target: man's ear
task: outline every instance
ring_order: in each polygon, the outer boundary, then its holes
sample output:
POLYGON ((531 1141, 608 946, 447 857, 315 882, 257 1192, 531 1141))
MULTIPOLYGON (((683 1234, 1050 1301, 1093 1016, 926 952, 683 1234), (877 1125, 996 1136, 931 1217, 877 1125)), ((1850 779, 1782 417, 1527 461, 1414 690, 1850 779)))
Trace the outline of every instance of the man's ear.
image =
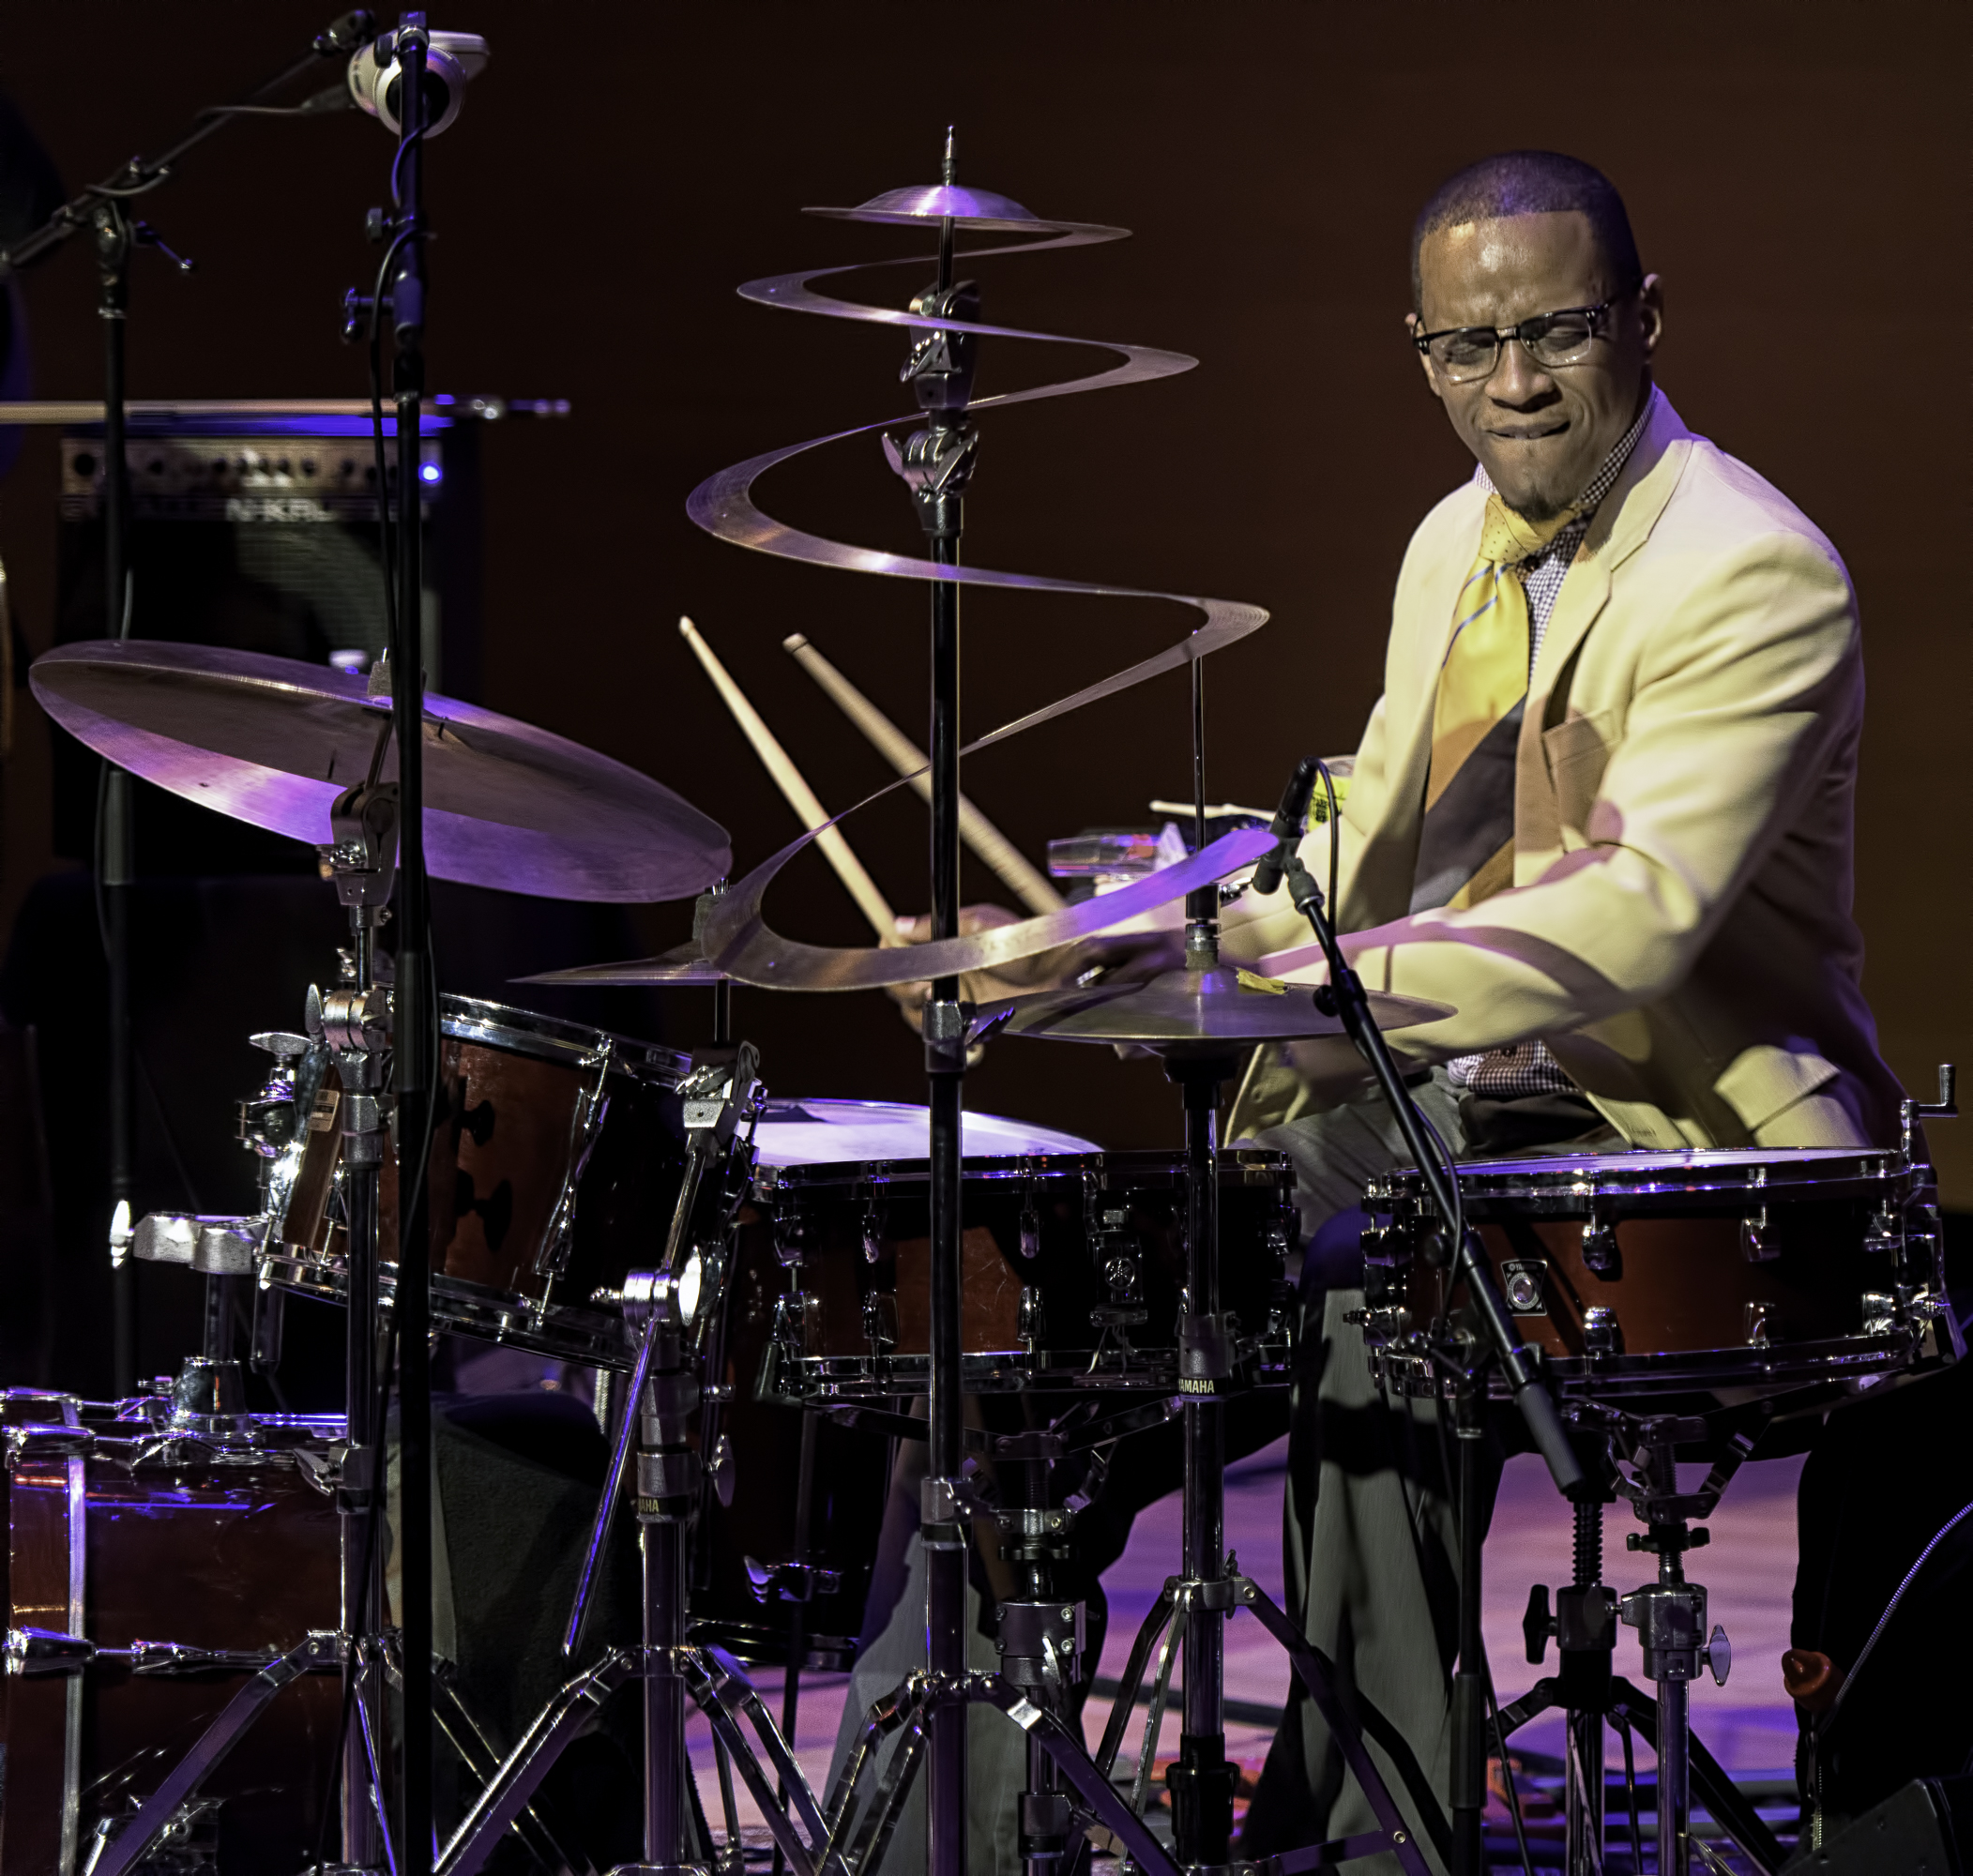
POLYGON ((1650 359, 1662 336, 1663 317, 1663 296, 1661 278, 1654 273, 1647 275, 1639 291, 1640 314, 1643 350, 1647 362, 1650 359))
MULTIPOLYGON (((1423 351, 1418 351, 1417 356, 1430 390, 1434 397, 1442 401, 1442 391, 1428 356, 1423 351)), ((1407 335, 1415 339, 1421 328, 1419 315, 1415 312, 1408 312, 1403 317, 1407 335)))

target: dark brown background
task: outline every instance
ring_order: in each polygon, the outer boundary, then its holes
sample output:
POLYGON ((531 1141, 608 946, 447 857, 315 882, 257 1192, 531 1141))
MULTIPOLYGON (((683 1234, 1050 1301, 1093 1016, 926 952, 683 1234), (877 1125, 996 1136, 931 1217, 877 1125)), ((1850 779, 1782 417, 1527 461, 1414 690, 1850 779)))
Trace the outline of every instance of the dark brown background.
MULTIPOLYGON (((1967 234, 1964 90, 1971 16, 1963 5, 1812 4, 1508 9, 1286 5, 530 7, 483 0, 433 23, 486 32, 495 62, 432 159, 433 382, 443 389, 570 397, 575 417, 489 437, 484 699, 648 769, 728 824, 743 867, 786 840, 793 823, 675 633, 691 612, 830 804, 843 806, 886 773, 778 647, 798 627, 908 727, 922 722, 922 593, 753 558, 697 535, 682 507, 699 478, 754 451, 899 411, 897 336, 744 307, 734 285, 784 268, 903 252, 904 238, 798 215, 933 176, 940 129, 957 118, 964 177, 1049 214, 1130 225, 1130 243, 984 268, 990 319, 1185 349, 1203 363, 1179 381, 988 419, 966 548, 974 562, 1256 600, 1274 623, 1212 664, 1212 794, 1268 803, 1298 753, 1349 749, 1374 695, 1389 591, 1408 530, 1469 464, 1419 383, 1401 334, 1408 221, 1429 189, 1465 159, 1515 144, 1561 147, 1602 165, 1622 189, 1670 309, 1660 378, 1685 418, 1778 483, 1838 542, 1860 588, 1871 670, 1856 885, 1887 1054, 1910 1085, 1929 1093, 1934 1062, 1973 1051, 1963 961, 1969 897, 1964 824, 1967 234)), ((200 272, 188 281, 140 257, 129 337, 133 396, 360 395, 362 359, 336 342, 336 301, 373 264, 359 217, 384 192, 389 141, 357 117, 230 128, 146 211, 200 272)), ((9 19, 0 74, 75 187, 277 68, 328 15, 294 0, 158 8, 70 0, 9 19)), ((1142 819, 1146 799, 1186 788, 1183 682, 1171 678, 969 764, 967 787, 1028 853, 1085 825, 1142 819)), ((1174 608, 989 595, 967 600, 965 721, 976 732, 1171 641, 1191 623, 1174 608)), ((1128 1145, 1174 1140, 1176 1104, 1151 1067, 1087 1051, 1004 1041, 974 1079, 970 1100, 1128 1145)), ((751 992, 739 1005, 779 1091, 916 1098, 917 1047, 880 997, 778 1002, 751 992)), ((917 529, 872 439, 784 470, 763 490, 772 512, 857 541, 912 552, 917 529)), ((53 444, 44 432, 0 495, 0 541, 29 639, 48 643, 53 583, 53 444)), ((89 396, 99 386, 91 272, 79 250, 35 272, 29 290, 43 395, 89 396)), ((4 918, 46 865, 46 738, 29 707, 7 779, 4 918)), ((922 819, 893 800, 849 830, 894 903, 922 900, 922 819)), ((782 928, 823 942, 864 939, 834 880, 805 859, 773 902, 782 928)), ((1047 376, 1061 361, 1003 344, 985 354, 983 389, 1047 376)), ((1957 1203, 1973 1200, 1973 1141, 1950 1127, 1935 1133, 1957 1203)), ((688 907, 645 916, 653 947, 685 935, 688 907)), ((676 993, 675 1038, 702 1027, 704 994, 676 993)), ((908 294, 919 268, 862 277, 873 295, 908 294)))

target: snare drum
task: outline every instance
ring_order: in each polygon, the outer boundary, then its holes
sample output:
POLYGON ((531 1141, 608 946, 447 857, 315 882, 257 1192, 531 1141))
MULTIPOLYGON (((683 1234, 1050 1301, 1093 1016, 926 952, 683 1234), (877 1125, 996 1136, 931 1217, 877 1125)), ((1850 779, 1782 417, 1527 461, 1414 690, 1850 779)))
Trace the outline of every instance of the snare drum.
MULTIPOLYGON (((564 1360, 627 1367, 631 1357, 619 1311, 590 1305, 597 1288, 619 1286, 628 1272, 654 1256, 683 1173, 683 1126, 676 1090, 690 1058, 639 1041, 502 1006, 448 994, 440 998, 444 1040, 437 1118, 428 1170, 433 1328, 512 1344, 564 1360)), ((310 1102, 292 1169, 277 1172, 278 1216, 262 1265, 263 1281, 338 1301, 346 1300, 347 1274, 341 1210, 340 1087, 332 1062, 322 1052, 296 1077, 296 1100, 310 1102)), ((394 1293, 398 1186, 396 1164, 387 1157, 379 1186, 385 1296, 394 1293)))
MULTIPOLYGON (((7 1442, 8 1627, 81 1635, 101 1651, 153 1643, 147 1664, 99 1657, 76 1674, 8 1674, 0 1686, 6 1782, 0 1872, 11 1876, 89 1868, 99 1839, 117 1830, 248 1681, 251 1669, 170 1662, 160 1645, 284 1654, 316 1631, 339 1626, 339 1523, 330 1485, 330 1443, 341 1422, 253 1416, 246 1444, 206 1445, 141 1418, 83 1418, 72 1399, 11 1391, 0 1402, 7 1442)), ((208 1778, 173 1838, 144 1867, 296 1870, 315 1851, 341 1700, 340 1673, 311 1672, 279 1692, 208 1778)), ((128 1404, 162 1413, 164 1401, 128 1404)))
MULTIPOLYGON (((1825 1382, 1867 1378, 1956 1355, 1956 1329, 1944 1299, 1940 1237, 1930 1168, 1895 1151, 1810 1150, 1644 1152, 1479 1162, 1457 1169, 1466 1218, 1477 1230, 1523 1339, 1546 1355, 1545 1370, 1563 1392, 1591 1398, 1703 1392, 1744 1398, 1825 1382)), ((1372 1181, 1365 1205, 1383 1221, 1366 1234, 1366 1339, 1381 1374, 1411 1390, 1430 1390, 1430 1369, 1416 1339, 1465 1311, 1465 1290, 1444 1265, 1436 1210, 1419 1172, 1405 1168, 1372 1181)))
MULTIPOLYGON (((963 1376, 969 1390, 1093 1387, 1176 1392, 1178 1321, 1185 1273, 1186 1164, 1180 1154, 1127 1151, 963 1160, 963 1376)), ((758 1186, 790 1283, 776 1306, 777 1385, 811 1399, 858 1399, 923 1392, 930 1384, 929 1164, 918 1159, 765 1168, 758 1186)), ((1241 1146, 1219 1154, 1222 1306, 1236 1318, 1237 1365, 1253 1379, 1286 1377, 1289 1295, 1284 1262, 1295 1242, 1292 1168, 1283 1155, 1241 1146)))

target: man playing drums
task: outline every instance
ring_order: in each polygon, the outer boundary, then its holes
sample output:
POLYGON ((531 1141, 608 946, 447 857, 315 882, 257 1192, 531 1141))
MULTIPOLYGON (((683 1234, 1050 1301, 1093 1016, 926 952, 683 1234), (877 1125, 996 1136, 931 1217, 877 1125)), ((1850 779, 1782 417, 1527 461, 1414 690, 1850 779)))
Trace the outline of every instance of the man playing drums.
MULTIPOLYGON (((1362 737, 1343 817, 1337 925, 1367 987, 1450 1004, 1456 1015, 1395 1036, 1425 1111, 1460 1157, 1559 1149, 1888 1145, 1896 1140, 1900 1087, 1880 1057, 1860 987, 1861 940, 1851 916, 1852 815, 1864 690, 1855 598, 1836 550, 1778 490, 1684 425, 1650 376, 1663 312, 1659 280, 1643 272, 1617 192, 1587 164, 1549 153, 1510 153, 1475 163, 1438 189, 1414 229, 1410 332, 1427 383, 1479 465, 1418 527, 1397 579, 1383 693, 1362 737)), ((1351 1311, 1362 1303, 1351 1213, 1370 1176, 1409 1157, 1374 1091, 1305 1078, 1292 1044, 1252 1064, 1228 1129, 1293 1157, 1306 1231, 1305 1346, 1290 1460, 1290 1593, 1303 1593, 1306 1630, 1404 1731, 1443 1793, 1449 1764, 1449 1667, 1458 1569, 1452 1511, 1435 1474, 1407 1464, 1406 1411, 1374 1391, 1351 1311)), ((1287 1842, 1371 1829, 1374 1822, 1311 1705, 1278 1738, 1267 1787, 1307 1794, 1287 1842)), ((1277 976, 1319 976, 1319 955, 1284 894, 1228 909, 1224 953, 1277 976)), ((1053 960, 1015 980, 967 985, 980 1000, 1062 981, 1086 960, 1053 960)), ((1318 879, 1327 873, 1328 832, 1314 830, 1305 855, 1318 879)))

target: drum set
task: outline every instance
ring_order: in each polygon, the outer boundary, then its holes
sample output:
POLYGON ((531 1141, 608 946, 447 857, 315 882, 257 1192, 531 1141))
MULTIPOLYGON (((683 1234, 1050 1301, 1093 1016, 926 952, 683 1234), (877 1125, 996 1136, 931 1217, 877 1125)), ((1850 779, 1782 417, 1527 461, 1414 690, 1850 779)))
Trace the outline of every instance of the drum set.
MULTIPOLYGON (((411 1128, 395 1096, 407 999, 378 940, 397 849, 390 682, 243 654, 129 641, 60 647, 36 663, 33 690, 58 723, 135 776, 317 846, 352 924, 341 977, 298 996, 298 1026, 254 1036, 271 1064, 239 1117, 262 1174, 257 1216, 144 1218, 127 1253, 204 1278, 208 1341, 162 1389, 113 1402, 14 1391, 4 1401, 9 1539, 4 1871, 364 1870, 591 1868, 543 1784, 622 1687, 640 1689, 643 1850, 629 1868, 681 1876, 750 1868, 736 1793, 745 1786, 796 1876, 865 1876, 886 1858, 912 1780, 926 1778, 930 1840, 887 1866, 965 1868, 967 1709, 993 1708, 1027 1741, 1017 1840, 1028 1876, 1073 1876, 1100 1839, 1144 1872, 1303 1871, 1372 1855, 1478 1872, 1489 1742, 1480 1635, 1479 1440, 1492 1401, 1512 1402, 1576 1512, 1573 1579, 1529 1603, 1530 1656, 1556 1641, 1561 1669, 1498 1715, 1495 1747, 1543 1706, 1569 1712, 1568 1868, 1606 1869, 1605 1724, 1657 1750, 1659 1869, 1688 1868, 1692 1790, 1754 1868, 1779 1869, 1774 1838, 1688 1733, 1689 1683, 1729 1653, 1684 1565, 1735 1468, 1777 1414, 1831 1401, 1957 1356, 1920 1122, 1953 1104, 1910 1105, 1904 1142, 1877 1153, 1650 1153, 1447 1165, 1382 1040, 1445 1009, 1364 991, 1337 951, 1322 892, 1297 857, 1317 770, 1304 764, 1272 825, 1206 840, 1202 658, 1264 616, 1214 599, 1186 643, 1010 730, 1170 670, 1192 677, 1196 840, 1189 857, 1119 891, 970 937, 958 933, 957 619, 963 583, 1057 584, 962 566, 959 507, 974 464, 978 289, 952 277, 956 234, 1065 247, 1116 235, 957 185, 949 140, 941 182, 833 212, 936 236, 937 278, 901 312, 821 295, 795 275, 745 289, 756 301, 903 325, 923 429, 885 444, 929 537, 915 562, 815 541, 762 516, 748 490, 783 450, 711 478, 692 510, 715 533, 773 552, 923 580, 932 587, 933 944, 904 951, 828 952, 778 937, 760 906, 789 849, 730 887, 724 832, 660 784, 554 736, 433 694, 418 700, 424 865, 437 876, 565 897, 703 897, 694 945, 663 960, 562 974, 579 980, 710 985, 717 1039, 691 1055, 439 990, 427 1113, 411 1128), (1446 1403, 1459 1439, 1465 1540, 1450 1817, 1404 1739, 1225 1551, 1222 1468, 1226 1403, 1290 1378, 1297 1218, 1286 1157, 1218 1139, 1222 1092, 1251 1049, 1317 1038, 1359 1055, 1395 1108, 1417 1163, 1373 1184, 1362 1337, 1389 1396, 1446 1403), (416 1855, 391 1823, 409 1776, 393 1740, 422 1584, 403 1530, 421 1502, 391 1473, 391 1417, 375 1413, 413 1290, 433 1333, 526 1349, 591 1375, 603 1483, 570 1567, 556 1690, 510 1732, 488 1724, 441 1658, 429 1675, 458 1803, 416 1855), (1269 1629, 1330 1723, 1379 1823, 1371 1833, 1239 1865, 1222 1685, 1224 1623, 1244 1609, 1269 1629), (1100 1746, 1083 1741, 1085 1609, 1059 1587, 1077 1521, 1116 1445, 1176 1418, 1183 1427, 1183 1555, 1136 1641, 1100 1746), (727 983, 816 991, 928 979, 926 1110, 770 1097, 760 1053, 731 1036, 727 983), (993 1033, 1148 1050, 1164 1059, 1186 1125, 1182 1151, 1121 1153, 962 1111, 967 1051, 993 1033), (873 1708, 831 1788, 813 1790, 790 1749, 798 1675, 855 1659, 896 1444, 926 1445, 919 1522, 928 1579, 926 1662, 873 1708), (1184 961, 979 1009, 959 996, 964 976, 1061 946, 1183 897, 1184 961), (278 1361, 284 1295, 345 1309, 354 1420, 247 1413, 242 1370, 278 1361), (1218 959, 1222 885, 1257 866, 1282 878, 1331 960, 1321 990, 1250 979, 1218 959), (964 1634, 969 1546, 989 1545, 1014 1575, 996 1609, 998 1672, 970 1666, 964 1634), (1657 1579, 1625 1595, 1602 1581, 1603 1504, 1629 1501, 1657 1579), (1150 1774, 1175 1664, 1182 1712, 1166 1841, 1149 1817, 1150 1774), (687 1707, 711 1724, 717 1776, 710 1804, 691 1773, 687 1707), (394 1256, 400 1214, 428 1218, 424 1280, 394 1256), (1123 1737, 1149 1678, 1150 1717, 1133 1778, 1117 1783, 1123 1737), (1614 1672, 1618 1626, 1637 1629, 1649 1696, 1614 1672), (747 1666, 782 1665, 787 1703, 777 1724, 747 1666), (629 1569, 634 1633, 602 1612, 629 1569)), ((1122 366, 1027 398, 1183 370, 1173 355, 1117 345, 1122 366)))

